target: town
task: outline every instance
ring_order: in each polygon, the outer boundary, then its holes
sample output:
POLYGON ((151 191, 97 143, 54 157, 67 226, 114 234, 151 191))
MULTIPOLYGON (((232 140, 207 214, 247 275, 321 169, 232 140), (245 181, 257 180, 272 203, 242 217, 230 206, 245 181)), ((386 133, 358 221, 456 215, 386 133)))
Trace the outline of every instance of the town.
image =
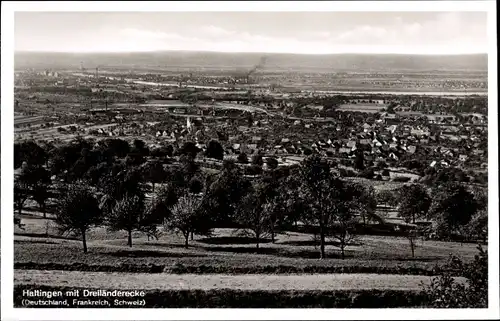
MULTIPOLYGON (((264 58, 246 70, 136 71, 105 67, 87 68, 83 62, 76 68, 24 68, 15 71, 15 141, 14 148, 15 182, 14 199, 15 245, 16 293, 21 293, 26 276, 55 291, 69 282, 75 290, 88 284, 111 291, 119 283, 131 290, 158 290, 161 295, 145 294, 146 307, 238 307, 262 304, 262 299, 249 295, 242 304, 228 298, 253 283, 258 276, 270 284, 260 289, 259 298, 275 295, 275 290, 289 289, 281 274, 314 273, 303 280, 309 307, 371 307, 448 306, 433 299, 440 292, 429 284, 423 293, 420 284, 444 271, 463 281, 468 276, 447 264, 450 253, 479 270, 487 248, 488 134, 487 82, 485 73, 453 74, 358 72, 319 73, 266 71, 264 58), (180 282, 214 292, 203 292, 204 303, 190 303, 178 294, 184 289, 170 285, 180 282), (311 291, 335 291, 335 298, 326 304, 311 291), (111 279, 98 277, 90 272, 120 272, 111 279), (42 271, 52 271, 54 279, 43 282, 42 271), (183 277, 188 274, 212 277, 207 281, 183 277), (145 278, 141 284, 130 282, 132 273, 145 278), (337 283, 318 281, 331 275, 340 277, 337 283), (227 298, 226 304, 216 303, 219 294, 227 298), (222 278, 218 274, 228 274, 234 281, 222 278)), ((268 307, 301 305, 292 293, 284 291, 271 300, 268 307)), ((475 293, 462 303, 466 307, 485 304, 481 293, 475 293)))

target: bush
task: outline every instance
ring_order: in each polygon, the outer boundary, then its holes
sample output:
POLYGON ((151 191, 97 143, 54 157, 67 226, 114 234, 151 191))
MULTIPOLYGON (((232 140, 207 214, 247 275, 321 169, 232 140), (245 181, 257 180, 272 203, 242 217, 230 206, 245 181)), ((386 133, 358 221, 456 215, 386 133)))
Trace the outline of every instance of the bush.
POLYGON ((437 308, 488 308, 488 263, 487 252, 484 251, 481 246, 478 246, 479 254, 475 258, 473 262, 464 264, 458 257, 451 256, 448 266, 448 271, 454 271, 459 273, 464 277, 468 279, 466 285, 455 282, 450 272, 445 272, 440 276, 433 279, 431 284, 423 291, 428 298, 430 307, 437 308))

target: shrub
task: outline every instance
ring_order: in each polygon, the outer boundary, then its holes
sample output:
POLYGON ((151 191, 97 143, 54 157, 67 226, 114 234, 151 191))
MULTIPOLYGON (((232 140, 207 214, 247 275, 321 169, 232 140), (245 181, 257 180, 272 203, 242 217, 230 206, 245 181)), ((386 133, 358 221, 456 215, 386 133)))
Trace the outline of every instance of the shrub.
POLYGON ((462 276, 467 278, 466 284, 459 284, 454 280, 449 272, 444 273, 438 277, 433 279, 431 284, 423 291, 428 298, 430 307, 437 308, 488 308, 488 271, 487 252, 484 251, 481 246, 478 246, 479 254, 476 255, 474 261, 470 263, 464 263, 457 257, 451 256, 448 266, 450 270, 459 272, 462 276))

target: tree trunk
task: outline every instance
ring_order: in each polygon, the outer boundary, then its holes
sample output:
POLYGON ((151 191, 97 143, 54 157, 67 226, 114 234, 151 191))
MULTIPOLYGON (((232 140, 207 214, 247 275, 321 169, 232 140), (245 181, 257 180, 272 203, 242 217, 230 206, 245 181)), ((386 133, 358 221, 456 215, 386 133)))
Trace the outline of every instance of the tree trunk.
POLYGON ((194 238, 194 232, 191 232, 191 239, 193 242, 194 238))
POLYGON ((363 225, 366 225, 366 216, 367 215, 363 214, 362 213, 363 225))
POLYGON ((43 218, 46 218, 46 205, 44 204, 42 204, 41 209, 42 207, 43 218))
POLYGON ((18 214, 21 215, 22 208, 22 204, 18 204, 18 214))
POLYGON ((341 243, 341 258, 344 259, 345 259, 345 245, 341 243))
POLYGON ((155 184, 156 183, 152 182, 152 190, 153 194, 155 190, 155 184))
POLYGON ((82 230, 82 237, 83 247, 84 253, 87 253, 87 249, 86 236, 86 231, 84 230, 82 230))
POLYGON ((272 243, 275 243, 275 237, 274 228, 272 228, 271 231, 271 235, 272 243))
POLYGON ((322 259, 326 258, 325 251, 325 233, 324 228, 321 224, 320 229, 320 258, 322 259))
POLYGON ((415 214, 412 214, 412 221, 414 225, 415 223, 415 214))
POLYGON ((128 241, 127 245, 130 247, 132 247, 132 230, 128 230, 128 241))
POLYGON ((187 233, 184 233, 185 239, 185 248, 188 248, 189 246, 188 241, 189 243, 189 232, 185 232, 187 233))

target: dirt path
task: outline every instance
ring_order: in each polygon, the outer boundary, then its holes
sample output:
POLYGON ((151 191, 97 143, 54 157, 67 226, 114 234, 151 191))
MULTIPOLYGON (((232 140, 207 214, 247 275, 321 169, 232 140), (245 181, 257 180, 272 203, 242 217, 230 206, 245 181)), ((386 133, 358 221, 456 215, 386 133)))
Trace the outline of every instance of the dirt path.
POLYGON ((179 275, 167 274, 119 273, 95 272, 63 271, 19 270, 14 271, 14 284, 46 285, 57 286, 89 287, 105 289, 137 289, 150 290, 157 289, 161 290, 202 289, 206 290, 213 289, 270 290, 332 290, 377 289, 416 290, 421 289, 421 283, 429 284, 431 278, 423 276, 366 274, 317 274, 287 275, 233 275, 211 274, 202 275, 184 274, 179 275))

